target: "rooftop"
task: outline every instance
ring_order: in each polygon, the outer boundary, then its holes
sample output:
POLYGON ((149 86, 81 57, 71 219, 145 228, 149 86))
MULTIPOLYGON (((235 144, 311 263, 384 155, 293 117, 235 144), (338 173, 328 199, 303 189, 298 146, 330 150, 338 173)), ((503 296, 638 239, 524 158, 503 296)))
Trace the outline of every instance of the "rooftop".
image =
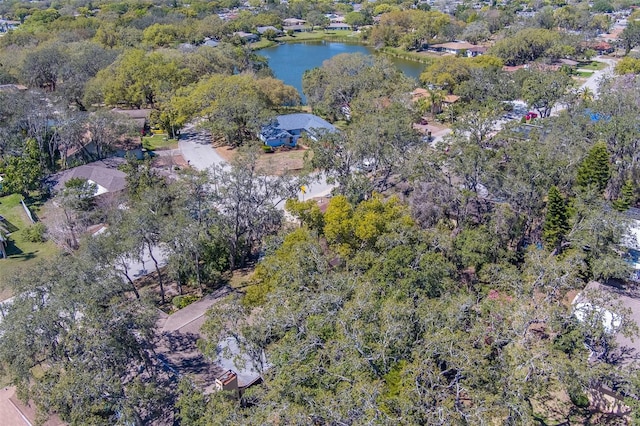
POLYGON ((115 192, 125 189, 126 185, 126 174, 117 169, 117 166, 125 162, 125 160, 118 158, 111 158, 94 162, 63 171, 52 176, 51 181, 55 190, 59 191, 63 189, 66 182, 73 178, 79 178, 88 180, 98 185, 97 195, 108 192, 115 192))

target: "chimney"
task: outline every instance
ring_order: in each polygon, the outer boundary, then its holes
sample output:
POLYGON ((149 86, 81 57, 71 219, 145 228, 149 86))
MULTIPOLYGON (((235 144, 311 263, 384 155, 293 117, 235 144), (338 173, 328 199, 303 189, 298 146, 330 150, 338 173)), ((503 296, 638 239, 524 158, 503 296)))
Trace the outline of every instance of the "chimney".
POLYGON ((237 375, 233 370, 228 370, 215 380, 215 387, 217 391, 233 391, 238 392, 238 384, 237 375))

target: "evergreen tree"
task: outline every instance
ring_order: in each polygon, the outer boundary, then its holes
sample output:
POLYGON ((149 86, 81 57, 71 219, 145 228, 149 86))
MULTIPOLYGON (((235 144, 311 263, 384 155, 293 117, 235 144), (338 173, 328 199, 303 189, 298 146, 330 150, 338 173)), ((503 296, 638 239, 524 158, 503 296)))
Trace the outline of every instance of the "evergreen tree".
POLYGON ((581 188, 594 187, 601 195, 604 191, 611 175, 610 160, 610 155, 604 142, 598 142, 590 149, 586 157, 578 167, 576 184, 581 188))
POLYGON ((613 201, 613 205, 616 210, 623 212, 629 209, 630 206, 634 203, 635 199, 634 186, 632 180, 627 180, 621 189, 619 198, 613 201))
POLYGON ((543 227, 543 239, 548 245, 557 248, 561 243, 566 233, 569 229, 568 220, 567 207, 557 187, 553 186, 548 190, 547 211, 543 227))

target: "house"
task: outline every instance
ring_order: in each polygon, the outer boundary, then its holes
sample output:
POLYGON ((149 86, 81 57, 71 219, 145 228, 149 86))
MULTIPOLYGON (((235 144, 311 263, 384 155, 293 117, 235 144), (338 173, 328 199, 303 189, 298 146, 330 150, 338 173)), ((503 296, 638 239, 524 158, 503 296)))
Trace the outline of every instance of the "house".
POLYGON ((96 184, 97 188, 94 196, 98 196, 103 194, 120 192, 126 188, 126 174, 116 168, 126 161, 119 158, 111 158, 75 167, 58 173, 50 177, 48 182, 52 187, 55 192, 61 191, 65 187, 65 183, 73 178, 85 179, 91 183, 96 184))
POLYGON ((333 23, 331 23, 324 28, 327 30, 351 30, 352 28, 349 24, 337 22, 333 23))
POLYGON ((597 42, 593 42, 587 43, 586 42, 585 47, 596 51, 598 55, 603 55, 612 53, 616 50, 615 49, 611 44, 605 41, 599 41, 597 42))
POLYGON ((301 19, 293 18, 288 18, 283 20, 283 26, 301 26, 307 23, 306 22, 306 21, 301 19))
POLYGON ((273 122, 263 127, 258 135, 260 140, 264 142, 265 145, 273 147, 286 146, 295 147, 299 139, 304 133, 314 140, 323 132, 335 132, 336 128, 325 120, 312 114, 304 113, 291 114, 277 116, 273 122))
POLYGON ((246 352, 239 347, 235 338, 227 338, 219 342, 216 348, 217 359, 206 359, 197 346, 197 341, 202 338, 201 329, 206 320, 206 312, 215 307, 215 303, 228 294, 231 289, 224 287, 170 315, 161 312, 156 326, 162 335, 155 350, 159 360, 167 372, 177 377, 188 377, 207 394, 223 390, 241 393, 246 388, 261 381, 262 376, 259 370, 266 370, 269 366, 263 351, 259 360, 251 359, 246 352), (256 368, 256 363, 260 364, 260 368, 256 368))
POLYGON ((487 49, 485 47, 481 46, 474 45, 467 42, 463 42, 455 41, 456 42, 451 42, 431 45, 428 49, 437 52, 443 52, 458 55, 465 55, 469 57, 473 57, 485 53, 487 49))
POLYGON ((640 211, 636 208, 631 208, 625 213, 630 219, 630 223, 627 234, 623 238, 621 242, 621 247, 626 250, 625 257, 626 261, 630 264, 633 269, 630 280, 634 282, 640 282, 640 211))
POLYGON ((415 90, 410 93, 412 102, 416 102, 421 99, 430 97, 430 92, 427 90, 423 88, 416 88, 415 90))
POLYGON ((259 40, 259 36, 255 34, 241 31, 233 32, 233 36, 236 36, 240 38, 244 41, 248 43, 256 42, 259 40))
POLYGON ((270 30, 274 32, 275 32, 276 36, 280 36, 283 35, 283 31, 273 26, 259 26, 256 28, 257 32, 261 35, 264 35, 264 33, 270 30))
POLYGON ((116 113, 126 116, 131 119, 134 124, 141 135, 145 133, 149 128, 149 120, 152 109, 126 109, 114 108, 110 111, 116 113))
POLYGON ((12 92, 14 93, 20 91, 24 91, 28 89, 26 86, 15 84, 4 84, 0 85, 0 92, 12 92))
POLYGON ((305 25, 286 25, 284 26, 283 27, 283 31, 287 32, 291 31, 292 32, 307 32, 312 31, 312 30, 311 26, 305 25))
POLYGON ((203 44, 203 46, 213 47, 217 47, 220 43, 218 41, 208 38, 206 38, 203 44))
POLYGON ((1 19, 0 20, 0 33, 6 32, 10 30, 16 29, 20 24, 20 21, 5 20, 1 19))

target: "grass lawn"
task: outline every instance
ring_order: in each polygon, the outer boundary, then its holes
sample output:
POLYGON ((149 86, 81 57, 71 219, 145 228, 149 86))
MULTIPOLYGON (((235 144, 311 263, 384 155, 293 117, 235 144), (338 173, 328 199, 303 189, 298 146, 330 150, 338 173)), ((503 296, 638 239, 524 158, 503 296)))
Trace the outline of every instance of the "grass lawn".
POLYGON ((403 49, 390 47, 385 47, 379 50, 385 54, 402 59, 412 61, 418 62, 426 64, 431 64, 435 58, 442 56, 431 52, 421 52, 407 51, 403 49))
POLYGON ((178 141, 175 139, 168 139, 167 134, 155 134, 152 136, 144 136, 142 139, 142 143, 143 147, 149 151, 163 150, 176 149, 178 148, 178 141))
POLYGON ((30 223, 20 203, 21 196, 18 194, 13 194, 5 197, 0 197, 0 215, 5 218, 5 223, 11 232, 9 245, 7 249, 8 259, 0 259, 0 300, 12 296, 4 288, 8 281, 8 277, 13 274, 26 268, 37 259, 51 257, 55 255, 59 250, 53 242, 49 241, 42 243, 34 243, 26 240, 23 235, 22 230, 29 227, 30 223))
POLYGON ((587 78, 592 76, 593 72, 585 71, 577 71, 577 76, 587 78))
POLYGON ((359 41, 359 36, 351 30, 337 30, 333 31, 316 30, 309 32, 300 32, 294 33, 292 37, 288 35, 277 38, 278 41, 283 42, 299 42, 310 41, 333 40, 339 40, 341 41, 347 38, 351 38, 355 41, 359 41))
POLYGON ((580 63, 577 67, 577 68, 587 70, 594 70, 592 71, 600 70, 604 69, 607 65, 606 63, 595 61, 590 61, 592 62, 584 63, 580 63))
POLYGON ((258 167, 269 175, 282 175, 286 173, 295 174, 299 174, 302 170, 304 166, 304 158, 305 154, 308 150, 299 148, 297 149, 279 149, 272 153, 264 153, 260 155, 257 163, 258 167))
POLYGON ((274 41, 269 40, 265 38, 257 42, 251 43, 250 46, 252 50, 257 50, 273 46, 278 44, 274 41))

